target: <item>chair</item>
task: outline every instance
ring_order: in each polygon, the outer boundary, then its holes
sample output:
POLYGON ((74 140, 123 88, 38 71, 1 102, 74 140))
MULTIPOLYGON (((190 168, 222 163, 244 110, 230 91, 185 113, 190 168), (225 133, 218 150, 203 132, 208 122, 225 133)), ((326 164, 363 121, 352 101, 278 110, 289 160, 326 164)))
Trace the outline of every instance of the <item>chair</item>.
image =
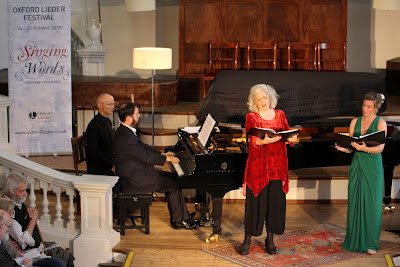
POLYGON ((313 64, 313 68, 315 72, 317 69, 317 44, 315 43, 305 43, 289 42, 288 47, 288 72, 289 70, 290 72, 292 63, 294 63, 294 69, 301 69, 305 70, 309 69, 305 67, 305 64, 313 64), (302 68, 297 68, 299 67, 295 64, 298 63, 302 63, 302 68))
POLYGON ((127 194, 119 193, 117 198, 118 204, 118 218, 120 225, 120 234, 125 236, 125 229, 133 229, 144 228, 144 232, 146 235, 150 233, 149 228, 149 222, 150 206, 152 203, 152 193, 138 194, 127 194), (141 213, 140 216, 135 216, 131 215, 132 211, 136 210, 140 209, 141 213), (132 226, 125 226, 127 216, 129 217, 132 223, 132 226), (141 218, 141 225, 137 226, 135 222, 134 223, 134 218, 141 218))
POLYGON ((78 175, 80 174, 78 168, 79 164, 86 161, 87 151, 87 142, 85 134, 82 135, 74 138, 71 138, 71 143, 72 147, 73 157, 74 166, 75 174, 78 175))
POLYGON ((232 69, 237 70, 238 66, 238 42, 217 42, 209 41, 209 51, 208 68, 207 73, 203 76, 202 80, 203 88, 203 98, 205 97, 206 91, 206 83, 212 81, 215 77, 218 70, 225 69, 232 69))
POLYGON ((339 70, 344 71, 346 71, 346 42, 340 43, 329 43, 319 42, 318 45, 318 71, 321 71, 323 66, 322 62, 329 63, 340 63, 340 67, 339 70), (322 53, 322 50, 324 50, 328 53, 322 53))
POLYGON ((272 70, 276 70, 277 42, 248 42, 247 47, 247 70, 250 70, 251 66, 251 62, 254 62, 254 66, 256 69, 256 63, 259 62, 263 62, 272 63, 272 70), (261 57, 256 56, 259 54, 260 56, 261 57), (273 55, 269 57, 268 56, 268 55, 273 55))

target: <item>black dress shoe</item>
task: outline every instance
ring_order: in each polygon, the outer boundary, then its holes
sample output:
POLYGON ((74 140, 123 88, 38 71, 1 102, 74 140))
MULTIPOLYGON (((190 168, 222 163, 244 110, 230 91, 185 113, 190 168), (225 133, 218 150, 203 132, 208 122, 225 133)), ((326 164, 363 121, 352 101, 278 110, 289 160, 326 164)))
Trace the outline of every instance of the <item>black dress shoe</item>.
POLYGON ((197 212, 193 212, 189 214, 189 219, 187 220, 189 220, 195 217, 196 213, 197 212))
POLYGON ((247 255, 249 254, 250 244, 251 243, 246 244, 248 243, 243 243, 241 249, 241 255, 247 255))
POLYGON ((197 220, 193 220, 195 221, 184 221, 177 223, 172 223, 172 228, 176 230, 185 229, 189 230, 197 228, 199 225, 199 221, 197 220))
POLYGON ((275 246, 274 246, 271 248, 268 247, 267 240, 265 242, 265 246, 266 250, 269 255, 275 255, 277 250, 275 246))

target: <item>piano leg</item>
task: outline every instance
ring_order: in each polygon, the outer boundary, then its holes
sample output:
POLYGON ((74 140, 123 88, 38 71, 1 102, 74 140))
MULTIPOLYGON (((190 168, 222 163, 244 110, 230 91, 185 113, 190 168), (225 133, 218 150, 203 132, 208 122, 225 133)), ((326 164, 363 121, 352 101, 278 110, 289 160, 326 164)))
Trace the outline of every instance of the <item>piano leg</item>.
POLYGON ((384 168, 384 193, 384 199, 383 201, 385 205, 387 205, 391 204, 391 197, 392 181, 393 177, 394 167, 393 165, 386 165, 384 168))
POLYGON ((223 197, 213 197, 212 203, 213 205, 212 220, 213 218, 213 234, 221 234, 221 230, 222 230, 221 226, 222 218, 222 211, 223 197))

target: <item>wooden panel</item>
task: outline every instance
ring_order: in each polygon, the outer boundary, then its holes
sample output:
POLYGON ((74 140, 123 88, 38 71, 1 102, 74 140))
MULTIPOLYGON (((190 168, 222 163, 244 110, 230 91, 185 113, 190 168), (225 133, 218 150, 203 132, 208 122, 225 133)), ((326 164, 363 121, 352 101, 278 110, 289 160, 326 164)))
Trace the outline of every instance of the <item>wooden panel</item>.
POLYGON ((242 48, 239 52, 239 68, 243 67, 244 54, 243 50, 247 41, 278 41, 278 55, 277 68, 285 69, 287 64, 287 42, 295 42, 310 43, 319 41, 330 42, 341 42, 346 41, 347 28, 347 0, 180 0, 180 9, 179 72, 179 77, 192 78, 201 78, 206 69, 208 53, 207 44, 209 40, 218 41, 239 41, 242 48))
POLYGON ((342 22, 342 11, 341 0, 332 1, 325 1, 311 2, 310 7, 310 15, 309 19, 310 31, 309 37, 311 42, 342 42, 342 27, 338 27, 342 22), (319 3, 321 2, 327 2, 325 3, 319 3))
MULTIPOLYGON (((114 77, 92 76, 72 75, 72 102, 73 106, 91 106, 95 105, 96 98, 102 93, 108 93, 112 95, 118 105, 124 102, 131 102, 131 94, 134 94, 134 101, 143 106, 151 106, 152 102, 152 98, 151 79, 144 79, 124 78, 114 77)), ((177 81, 160 81, 156 80, 154 84, 154 105, 157 107, 175 105, 177 104, 177 81)))
POLYGON ((301 41, 302 32, 301 31, 300 1, 264 1, 263 10, 263 25, 262 40, 265 41, 288 42, 289 41, 301 41))
POLYGON ((180 76, 185 77, 189 75, 201 75, 206 71, 208 52, 208 43, 210 40, 217 41, 223 41, 226 39, 223 35, 222 25, 220 21, 221 14, 219 1, 181 1, 180 20, 180 34, 185 38, 180 37, 180 76), (181 50, 183 46, 183 52, 181 50))
POLYGON ((259 39, 260 25, 259 27, 258 5, 258 1, 251 3, 233 3, 227 2, 225 5, 227 16, 227 41, 258 41, 259 39))
MULTIPOLYGON (((343 0, 313 0, 309 2, 309 11, 310 15, 308 20, 310 30, 309 35, 310 42, 342 43, 347 39, 343 35, 343 17, 348 17, 342 12, 343 8, 343 0), (342 25, 339 28, 338 25, 342 25)), ((341 58, 341 50, 326 50, 321 52, 321 53, 325 59, 337 59, 341 58)), ((342 66, 341 62, 326 62, 322 65, 324 70, 340 70, 342 66)))

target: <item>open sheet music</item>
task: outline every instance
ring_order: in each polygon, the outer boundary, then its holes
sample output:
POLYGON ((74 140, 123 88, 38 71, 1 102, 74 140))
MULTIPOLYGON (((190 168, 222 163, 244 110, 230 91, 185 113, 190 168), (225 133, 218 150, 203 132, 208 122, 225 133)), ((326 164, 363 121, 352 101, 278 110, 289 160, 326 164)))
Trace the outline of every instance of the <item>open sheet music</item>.
POLYGON ((249 130, 248 135, 252 135, 257 137, 263 140, 266 134, 271 138, 272 137, 278 136, 276 135, 282 136, 282 140, 286 141, 289 138, 297 134, 299 130, 297 129, 276 132, 272 129, 266 128, 264 128, 253 127, 249 130))
POLYGON ((346 135, 338 133, 335 134, 335 140, 338 145, 342 147, 350 149, 355 150, 351 145, 352 142, 356 142, 360 144, 364 141, 366 145, 370 147, 379 145, 385 143, 386 140, 385 135, 385 131, 378 131, 376 132, 358 137, 353 137, 346 135))
POLYGON ((204 123, 201 128, 198 138, 199 141, 203 147, 206 147, 208 141, 216 123, 216 122, 212 117, 210 114, 208 114, 204 123))
POLYGON ((30 250, 25 253, 24 253, 22 257, 15 258, 15 261, 20 265, 22 264, 23 260, 27 258, 32 258, 30 259, 36 258, 41 256, 41 253, 54 248, 58 246, 61 243, 56 243, 52 245, 48 247, 47 247, 44 249, 34 248, 30 250))

